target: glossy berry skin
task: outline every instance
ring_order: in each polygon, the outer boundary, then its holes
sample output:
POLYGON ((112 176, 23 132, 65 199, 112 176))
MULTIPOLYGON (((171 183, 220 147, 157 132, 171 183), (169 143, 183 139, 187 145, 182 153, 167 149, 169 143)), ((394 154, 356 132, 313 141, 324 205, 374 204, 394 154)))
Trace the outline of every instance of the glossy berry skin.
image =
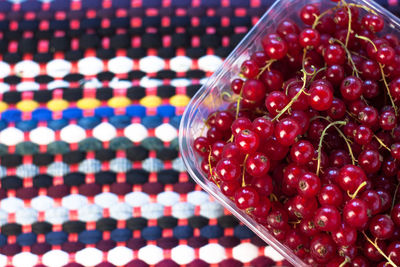
POLYGON ((317 228, 318 229, 322 231, 327 231, 331 232, 334 231, 339 228, 339 227, 341 223, 341 216, 337 208, 333 206, 327 205, 323 205, 315 212, 314 219, 314 223, 317 228))
POLYGON ((299 178, 297 190, 299 195, 308 198, 313 197, 317 195, 320 189, 321 185, 319 177, 313 173, 310 172, 306 172, 299 178))
POLYGON ((257 101, 264 98, 266 94, 266 89, 264 85, 261 81, 254 79, 248 79, 244 84, 243 88, 242 97, 250 101, 257 101))
POLYGON ((264 50, 268 56, 272 59, 280 59, 284 57, 287 53, 288 49, 286 41, 281 37, 277 34, 269 34, 262 39, 262 43, 264 50))
POLYGON ((247 78, 254 78, 258 75, 259 71, 259 67, 255 61, 253 60, 246 60, 242 63, 241 68, 241 74, 242 74, 247 78))
POLYGON ((282 37, 289 34, 294 33, 298 34, 300 30, 296 23, 294 21, 287 19, 285 20, 284 20, 278 25, 277 29, 277 33, 282 37))
POLYGON ((221 158, 228 158, 239 163, 243 162, 245 155, 241 153, 241 151, 238 146, 234 143, 229 143, 225 145, 222 151, 221 158))
POLYGON ((246 172, 252 176, 257 177, 263 176, 266 175, 269 170, 270 166, 270 162, 268 158, 265 154, 258 152, 255 153, 248 156, 246 163, 246 172))
POLYGON ((239 148, 243 154, 250 154, 254 153, 257 149, 259 145, 259 136, 252 131, 247 129, 241 131, 236 135, 235 139, 235 143, 239 148))
POLYGON ((281 160, 286 157, 287 153, 288 153, 289 149, 288 147, 283 145, 279 142, 276 140, 278 139, 273 136, 271 138, 264 142, 262 151, 267 155, 270 160, 281 160))
POLYGON ((260 196, 265 197, 269 196, 272 193, 273 189, 273 185, 272 178, 268 175, 263 175, 265 176, 258 177, 254 177, 251 183, 257 188, 260 195, 260 196))
POLYGON ((272 210, 267 217, 267 224, 276 229, 285 229, 287 225, 289 219, 287 213, 280 209, 274 209, 276 210, 272 210))
POLYGON ((351 193, 355 192, 359 186, 361 184, 368 179, 367 178, 365 174, 365 173, 360 167, 352 165, 349 164, 342 167, 339 172, 338 181, 339 185, 345 192, 349 191, 351 193))
POLYGON ((228 112, 222 111, 218 113, 217 112, 215 119, 215 126, 218 130, 223 131, 229 130, 234 119, 233 116, 228 112))
POLYGON ((315 198, 315 197, 306 198, 299 195, 297 195, 292 199, 293 211, 294 213, 297 218, 308 218, 314 215, 314 213, 318 206, 317 202, 315 198))
POLYGON ((311 161, 314 154, 314 150, 315 150, 313 146, 310 141, 305 140, 301 140, 297 142, 291 147, 290 154, 292 161, 300 165, 304 165, 310 161, 311 161))
POLYGON ((367 205, 368 209, 367 211, 369 216, 371 216, 377 214, 381 211, 382 207, 381 199, 380 198, 377 192, 373 190, 366 190, 361 194, 360 199, 364 201, 367 205))
POLYGON ((303 22, 307 25, 312 25, 314 22, 316 17, 314 16, 318 16, 320 13, 319 9, 314 5, 308 4, 310 5, 306 5, 301 9, 300 13, 300 17, 303 22))
POLYGON ((337 207, 338 207, 342 204, 343 200, 343 194, 341 190, 337 185, 333 184, 329 184, 322 187, 318 195, 318 200, 321 205, 331 205, 337 207))
POLYGON ((308 92, 309 94, 308 98, 309 104, 312 108, 318 111, 322 111, 327 110, 331 107, 333 99, 333 93, 329 86, 325 84, 313 84, 308 92))
POLYGON ((359 166, 367 173, 375 173, 379 171, 381 167, 382 159, 382 157, 377 150, 367 149, 365 149, 359 154, 358 159, 359 166))
POLYGON ((217 164, 215 168, 217 175, 221 180, 229 182, 230 181, 234 181, 240 178, 241 170, 238 163, 235 161, 231 159, 221 159, 217 164))
POLYGON ((341 99, 333 97, 332 103, 330 107, 327 111, 328 114, 330 118, 331 118, 334 120, 339 120, 343 118, 345 116, 346 112, 346 106, 344 102, 341 99))
POLYGON ((267 92, 278 91, 282 88, 283 81, 283 76, 281 72, 277 70, 271 69, 272 70, 267 70, 263 72, 260 78, 260 80, 264 83, 267 92))
POLYGON ((363 93, 363 96, 368 99, 371 99, 376 97, 380 94, 380 90, 377 82, 376 81, 368 80, 364 80, 362 89, 363 93))
POLYGON ((338 86, 340 85, 345 76, 345 71, 343 67, 338 65, 332 65, 328 67, 325 74, 328 81, 332 83, 333 85, 338 86))
POLYGON ((256 188, 252 186, 247 186, 240 188, 236 191, 234 196, 236 205, 239 208, 245 210, 249 208, 253 208, 257 206, 259 203, 259 195, 256 188))
MULTIPOLYGON (((377 262, 385 258, 383 258, 383 257, 375 247, 375 246, 370 243, 370 242, 366 242, 364 243, 363 252, 364 254, 370 261, 377 262)), ((376 243, 379 248, 383 251, 386 249, 386 245, 384 241, 378 239, 376 243)))
POLYGON ((314 259, 319 263, 326 263, 330 261, 334 256, 336 247, 332 239, 329 235, 322 233, 313 237, 310 244, 310 252, 314 259))
POLYGON ((395 143, 391 145, 390 150, 391 148, 391 153, 392 157, 396 159, 396 160, 400 160, 400 143, 395 143))
POLYGON ((371 60, 366 60, 362 63, 361 68, 361 74, 364 79, 368 79, 376 81, 380 79, 381 76, 379 64, 375 61, 371 60))
POLYGON ((241 91, 244 84, 244 81, 241 79, 237 78, 233 80, 232 79, 231 86, 231 90, 236 94, 240 94, 241 91))
POLYGON ((211 143, 206 139, 208 138, 203 137, 199 137, 195 139, 193 146, 196 152, 200 155, 204 157, 204 156, 208 156, 209 151, 211 143))
POLYGON ((349 246, 355 244, 357 240, 357 233, 356 229, 344 223, 340 223, 342 224, 334 231, 332 231, 332 237, 335 243, 340 246, 349 246))
POLYGON ((255 119, 254 119, 252 123, 252 128, 254 132, 258 135, 260 139, 265 139, 265 140, 272 136, 274 132, 274 125, 271 120, 264 117, 259 117, 255 119))
POLYGON ((386 255, 390 255, 391 260, 395 263, 395 264, 400 265, 400 241, 393 241, 393 242, 389 244, 386 250, 386 255))
POLYGON ((304 219, 300 222, 299 229, 301 233, 309 237, 311 237, 319 233, 319 231, 316 227, 314 223, 313 218, 306 218, 308 219, 304 219))
POLYGON ((299 35, 299 42, 301 46, 305 48, 310 47, 312 47, 316 48, 320 43, 320 35, 318 31, 314 29, 306 28, 308 29, 304 29, 299 35))
POLYGON ((396 127, 397 120, 394 111, 383 111, 379 116, 379 126, 384 130, 390 131, 396 127))
POLYGON ((369 229, 372 235, 377 238, 380 239, 387 239, 391 237, 394 231, 395 226, 393 222, 389 216, 385 215, 376 215, 376 216, 372 218, 369 224, 369 229))
POLYGON ((393 210, 391 212, 391 218, 393 222, 394 222, 397 227, 399 227, 400 225, 400 204, 396 204, 393 208, 393 210))
POLYGON ((346 57, 346 53, 344 49, 339 45, 335 44, 332 44, 327 47, 326 48, 324 52, 324 59, 328 66, 337 65, 342 65, 345 63, 346 57))
POLYGON ((243 130, 249 129, 247 130, 252 130, 252 122, 246 117, 240 117, 233 121, 233 122, 231 126, 231 130, 233 135, 235 136, 243 130))
POLYGON ((370 143, 373 137, 373 133, 370 128, 362 125, 361 125, 357 127, 354 132, 354 141, 359 144, 362 145, 366 145, 370 143))
POLYGON ((356 100, 360 98, 362 94, 362 87, 363 85, 362 81, 358 78, 354 76, 347 76, 342 82, 340 87, 340 91, 342 96, 345 100, 352 101, 356 100))
POLYGON ((391 82, 389 87, 391 95, 392 95, 393 99, 397 101, 400 100, 400 78, 397 78, 391 82))
POLYGON ((222 181, 219 183, 221 191, 224 195, 229 197, 233 197, 238 188, 240 188, 240 186, 239 182, 235 181, 229 181, 231 182, 226 181, 222 181))
POLYGON ((274 91, 267 95, 265 102, 265 105, 267 109, 271 116, 276 116, 279 112, 281 110, 289 103, 289 99, 288 98, 283 92, 278 91, 274 91))
POLYGON ((365 106, 367 107, 362 108, 358 114, 358 118, 361 123, 366 126, 370 127, 375 126, 378 122, 379 114, 376 108, 369 106, 365 106))
POLYGON ((356 228, 359 229, 365 227, 368 221, 367 206, 365 202, 359 199, 353 199, 348 202, 345 205, 343 209, 343 219, 346 224, 356 228))
POLYGON ((275 131, 275 136, 277 141, 284 146, 289 146, 295 143, 296 141, 297 136, 301 133, 301 129, 298 123, 294 120, 289 118, 286 118, 281 120, 276 124, 275 131))
POLYGON ((361 23, 362 21, 363 26, 373 32, 379 32, 383 29, 384 25, 384 21, 382 17, 378 15, 372 14, 368 14, 363 17, 361 23))

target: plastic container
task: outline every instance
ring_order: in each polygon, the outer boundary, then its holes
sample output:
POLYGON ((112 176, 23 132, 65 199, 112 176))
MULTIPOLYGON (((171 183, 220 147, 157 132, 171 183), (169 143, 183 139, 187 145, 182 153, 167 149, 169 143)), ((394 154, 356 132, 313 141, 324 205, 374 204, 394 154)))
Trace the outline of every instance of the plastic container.
MULTIPOLYGON (((296 266, 309 266, 301 260, 288 248, 273 237, 266 228, 259 224, 247 214, 238 208, 230 199, 223 195, 216 185, 208 180, 201 170, 200 165, 200 158, 193 149, 193 143, 195 138, 205 134, 204 127, 204 121, 211 112, 225 108, 230 104, 229 99, 225 98, 223 92, 230 92, 230 82, 239 75, 241 63, 248 58, 250 54, 256 51, 262 50, 261 41, 262 37, 269 33, 273 32, 280 21, 289 18, 303 25, 299 18, 299 11, 304 5, 312 3, 320 7, 321 12, 338 4, 329 0, 277 0, 270 8, 244 38, 227 58, 217 71, 213 74, 192 99, 185 111, 180 126, 179 140, 181 155, 186 167, 191 177, 207 192, 217 200, 235 216, 261 238, 280 253, 291 263, 296 266)), ((362 4, 374 10, 385 18, 385 28, 383 32, 393 32, 400 36, 400 20, 391 13, 374 2, 367 0, 347 0, 348 3, 362 4)), ((360 9, 360 15, 365 12, 360 9)))

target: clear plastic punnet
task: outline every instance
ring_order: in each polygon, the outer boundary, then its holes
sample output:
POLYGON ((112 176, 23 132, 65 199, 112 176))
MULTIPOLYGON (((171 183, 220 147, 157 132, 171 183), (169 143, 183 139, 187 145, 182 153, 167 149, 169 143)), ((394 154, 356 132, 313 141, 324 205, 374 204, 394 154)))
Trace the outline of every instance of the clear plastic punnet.
MULTIPOLYGON (((299 12, 302 7, 307 4, 315 4, 323 11, 337 5, 337 3, 329 0, 278 0, 271 6, 244 38, 226 59, 218 69, 208 80, 191 100, 184 113, 180 125, 179 142, 181 155, 188 172, 193 179, 205 190, 262 239, 284 256, 289 262, 296 266, 308 266, 288 248, 272 236, 267 229, 237 207, 232 200, 223 195, 217 186, 207 179, 206 175, 202 171, 200 165, 201 159, 193 149, 193 143, 196 138, 206 133, 204 122, 209 114, 217 110, 221 110, 225 108, 234 100, 226 96, 226 92, 231 94, 230 85, 231 81, 238 76, 242 62, 249 58, 249 55, 256 51, 262 50, 261 39, 267 34, 272 33, 276 30, 276 26, 284 19, 290 19, 303 25, 299 18, 299 12)), ((359 4, 374 10, 385 18, 385 29, 382 31, 386 33, 390 32, 400 36, 400 20, 394 15, 373 1, 369 0, 346 0, 347 3, 359 4)), ((360 10, 360 15, 365 11, 360 10)))

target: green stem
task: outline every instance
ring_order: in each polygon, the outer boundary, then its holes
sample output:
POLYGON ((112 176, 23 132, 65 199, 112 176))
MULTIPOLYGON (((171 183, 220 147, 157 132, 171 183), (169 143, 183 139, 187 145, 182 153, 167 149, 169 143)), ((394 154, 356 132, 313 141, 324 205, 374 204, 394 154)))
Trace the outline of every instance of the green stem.
POLYGON ((245 179, 245 168, 246 168, 245 166, 247 159, 249 155, 250 154, 246 154, 243 164, 242 175, 242 187, 245 187, 246 186, 245 179))
POLYGON ((357 70, 359 69, 357 69, 355 64, 351 56, 351 54, 349 50, 347 48, 345 44, 339 40, 337 39, 332 39, 333 42, 337 42, 338 43, 345 49, 347 56, 348 60, 352 66, 353 68, 353 75, 356 75, 359 79, 359 74, 361 72, 357 70))
POLYGON ((377 244, 377 243, 372 241, 365 233, 364 230, 362 233, 369 243, 371 243, 382 256, 387 260, 390 265, 394 267, 398 267, 381 249, 377 244))
POLYGON ((351 194, 347 191, 348 196, 352 199, 355 199, 359 192, 363 187, 367 185, 367 182, 365 181, 362 183, 361 183, 353 194, 351 194))

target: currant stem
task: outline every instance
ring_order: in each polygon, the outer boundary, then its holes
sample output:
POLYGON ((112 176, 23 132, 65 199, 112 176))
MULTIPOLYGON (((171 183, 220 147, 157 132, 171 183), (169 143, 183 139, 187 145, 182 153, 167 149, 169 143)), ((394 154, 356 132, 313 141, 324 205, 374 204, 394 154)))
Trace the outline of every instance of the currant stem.
POLYGON ((303 92, 306 86, 307 78, 307 73, 304 69, 300 70, 303 72, 303 79, 302 77, 303 83, 302 87, 299 91, 285 107, 271 120, 273 121, 279 119, 279 117, 283 115, 292 105, 299 97, 303 92))
POLYGON ((246 186, 245 179, 245 166, 247 159, 249 155, 250 154, 246 154, 243 164, 242 175, 242 187, 245 187, 246 186))
MULTIPOLYGON (((353 75, 356 75, 359 79, 359 75, 360 71, 357 69, 355 64, 351 56, 351 55, 350 51, 349 51, 344 43, 337 39, 330 39, 334 42, 335 42, 339 43, 342 46, 345 51, 347 55, 348 60, 352 66, 353 68, 353 75)), ((330 42, 331 44, 331 41, 330 42)))
POLYGON ((379 143, 379 144, 390 152, 391 152, 391 149, 388 147, 386 145, 378 136, 374 135, 374 137, 379 143))
POLYGON ((349 258, 346 256, 344 261, 338 266, 340 267, 344 267, 347 263, 351 262, 349 258))
POLYGON ((272 192, 269 196, 270 201, 277 202, 278 200, 277 196, 273 193, 272 192))
POLYGON ((376 15, 378 14, 374 11, 375 10, 369 8, 364 5, 356 4, 352 3, 348 3, 348 5, 361 8, 376 15))
POLYGON ((269 70, 270 70, 270 66, 277 60, 275 59, 271 59, 267 61, 266 60, 266 65, 260 69, 260 71, 256 78, 259 79, 261 75, 262 75, 264 71, 268 69, 269 70))
POLYGON ((391 211, 392 211, 394 207, 396 202, 396 198, 400 184, 400 182, 399 182, 396 187, 393 198, 391 207, 391 211))
POLYGON ((369 243, 371 243, 382 256, 387 260, 390 265, 394 267, 398 267, 381 249, 377 244, 377 243, 372 241, 365 233, 364 230, 362 233, 369 243))
POLYGON ((210 145, 209 147, 208 162, 210 174, 212 177, 212 172, 211 157, 212 149, 210 145))
POLYGON ((320 19, 332 11, 333 11, 339 8, 341 6, 336 6, 332 8, 325 11, 318 16, 314 14, 315 19, 316 18, 312 26, 312 29, 315 29, 318 24, 320 23, 320 19))
POLYGON ((352 16, 350 7, 348 6, 346 1, 344 0, 342 0, 343 5, 346 6, 349 18, 348 25, 348 29, 345 42, 345 45, 347 48, 348 44, 348 43, 351 31, 352 16))
POLYGON ((346 125, 347 122, 345 121, 334 121, 336 122, 332 122, 325 127, 321 135, 319 142, 318 149, 317 166, 316 175, 318 176, 319 174, 321 162, 321 154, 323 139, 326 134, 327 130, 331 127, 335 125, 346 125))
POLYGON ((361 183, 353 194, 351 194, 347 191, 348 196, 353 199, 355 199, 357 195, 362 188, 367 185, 367 182, 365 181, 362 183, 361 183))

